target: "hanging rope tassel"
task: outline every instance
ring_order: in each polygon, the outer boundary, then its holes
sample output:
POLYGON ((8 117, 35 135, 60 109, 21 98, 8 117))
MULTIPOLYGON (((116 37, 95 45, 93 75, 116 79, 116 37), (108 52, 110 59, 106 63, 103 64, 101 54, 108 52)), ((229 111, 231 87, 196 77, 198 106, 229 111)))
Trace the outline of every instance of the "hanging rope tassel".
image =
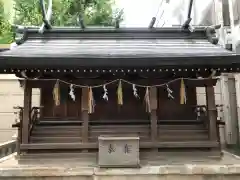
POLYGON ((74 85, 72 83, 70 86, 70 90, 69 94, 73 101, 77 100, 76 99, 75 93, 74 90, 74 85))
POLYGON ((169 98, 174 99, 174 96, 172 95, 173 91, 169 88, 168 84, 166 84, 166 87, 168 95, 169 98))
POLYGON ((104 94, 103 97, 104 100, 108 101, 108 92, 106 86, 107 85, 103 85, 104 94))
POLYGON ((150 113, 151 111, 150 102, 150 98, 149 87, 146 87, 145 99, 146 107, 146 112, 150 113))
POLYGON ((186 93, 185 84, 183 78, 181 79, 180 92, 180 104, 186 104, 186 93))
POLYGON ((59 80, 57 80, 54 86, 53 93, 53 98, 55 102, 55 105, 58 106, 60 105, 60 91, 59 80))
POLYGON ((133 91, 133 93, 136 98, 139 98, 136 86, 135 84, 132 85, 133 91))
POLYGON ((122 84, 122 83, 120 79, 118 86, 117 92, 118 100, 118 105, 123 105, 123 97, 122 84))
POLYGON ((94 96, 93 97, 92 87, 89 87, 88 90, 88 113, 90 114, 94 113, 94 109, 95 105, 94 96))

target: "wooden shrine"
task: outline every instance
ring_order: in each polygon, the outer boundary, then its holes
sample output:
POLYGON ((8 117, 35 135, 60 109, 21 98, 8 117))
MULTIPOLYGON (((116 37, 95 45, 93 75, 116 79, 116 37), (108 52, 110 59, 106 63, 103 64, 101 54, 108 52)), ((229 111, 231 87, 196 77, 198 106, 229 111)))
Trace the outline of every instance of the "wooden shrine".
POLYGON ((17 29, 18 33, 22 33, 22 38, 18 43, 18 47, 0 53, 0 73, 13 73, 22 78, 19 82, 24 90, 24 105, 21 109, 19 123, 15 125, 19 128, 19 154, 35 152, 65 152, 98 151, 98 137, 102 135, 123 136, 127 134, 140 137, 140 151, 151 150, 186 150, 199 149, 220 151, 217 121, 217 113, 214 95, 214 87, 218 76, 223 72, 239 72, 240 61, 236 54, 219 46, 215 31, 220 26, 196 27, 191 31, 186 23, 183 27, 161 28, 88 28, 50 27, 46 20, 41 29, 29 27, 17 29), (206 106, 197 106, 196 87, 206 87, 206 106), (32 88, 40 88, 41 107, 31 107, 32 88))

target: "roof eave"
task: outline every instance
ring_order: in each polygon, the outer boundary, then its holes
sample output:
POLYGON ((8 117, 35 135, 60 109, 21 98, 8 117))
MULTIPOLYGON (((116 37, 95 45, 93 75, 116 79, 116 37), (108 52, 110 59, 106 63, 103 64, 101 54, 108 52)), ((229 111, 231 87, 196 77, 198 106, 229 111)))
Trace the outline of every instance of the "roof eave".
POLYGON ((150 57, 134 58, 124 57, 126 58, 116 57, 113 59, 105 57, 100 59, 97 57, 86 58, 86 57, 79 58, 79 57, 72 58, 66 57, 48 57, 50 58, 42 57, 23 57, 25 58, 17 57, 0 57, 0 68, 74 68, 79 67, 79 68, 88 67, 92 68, 109 67, 170 67, 187 66, 196 67, 207 67, 211 66, 218 67, 223 66, 240 67, 239 56, 232 54, 228 54, 230 55, 209 56, 180 57, 150 57))
MULTIPOLYGON (((81 27, 52 27, 52 29, 47 30, 44 32, 49 32, 68 33, 74 33, 79 32, 77 33, 86 32, 96 33, 103 32, 116 32, 120 33, 129 32, 147 32, 145 33, 152 32, 164 33, 169 32, 189 32, 189 30, 181 28, 182 27, 171 27, 151 28, 144 28, 146 27, 140 28, 123 27, 118 28, 110 27, 87 27, 84 29, 79 28, 81 27)), ((24 26, 20 26, 17 28, 17 32, 22 33, 26 32, 39 33, 39 27, 33 27, 29 26, 23 27, 24 26)), ((207 27, 209 26, 196 26, 198 27, 194 27, 194 32, 205 32, 207 27)))

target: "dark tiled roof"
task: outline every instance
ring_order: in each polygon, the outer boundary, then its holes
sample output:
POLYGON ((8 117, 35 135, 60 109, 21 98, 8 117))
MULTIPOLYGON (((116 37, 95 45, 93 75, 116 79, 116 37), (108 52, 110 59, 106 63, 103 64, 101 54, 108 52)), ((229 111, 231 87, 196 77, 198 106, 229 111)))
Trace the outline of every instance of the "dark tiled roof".
MULTIPOLYGON (((103 65, 112 59, 127 59, 127 61, 116 61, 117 65, 121 65, 118 63, 127 63, 130 59, 143 58, 141 59, 155 58, 155 64, 158 60, 158 65, 161 65, 161 61, 167 64, 165 60, 169 59, 174 60, 188 58, 204 58, 234 56, 234 53, 210 42, 212 37, 210 37, 206 32, 206 28, 196 28, 195 32, 191 33, 177 28, 151 29, 92 29, 82 30, 74 28, 64 28, 60 29, 54 29, 43 34, 38 33, 38 29, 30 29, 24 30, 25 34, 25 42, 14 49, 0 53, 0 60, 22 60, 22 63, 26 64, 26 59, 37 60, 43 60, 40 62, 36 62, 37 64, 42 63, 50 63, 47 59, 55 59, 52 63, 59 63, 61 59, 66 60, 62 65, 69 65, 73 59, 76 66, 79 59, 79 66, 89 64, 95 64, 86 59, 99 59, 98 63, 103 65)), ((196 64, 193 59, 192 64, 196 64)), ((136 61, 131 65, 138 63, 136 61)), ((151 64, 151 60, 147 63, 151 64)), ((179 61, 178 63, 183 63, 179 61)))
POLYGON ((55 57, 59 58, 63 57, 86 58, 122 58, 163 57, 185 57, 206 56, 229 55, 233 53, 224 49, 219 46, 214 45, 210 43, 205 39, 151 39, 147 40, 133 39, 121 39, 117 40, 111 39, 106 40, 102 39, 96 39, 92 40, 88 39, 56 39, 44 40, 38 39, 34 40, 30 39, 25 42, 24 44, 13 50, 7 51, 1 54, 4 56, 27 57, 55 57))
POLYGON ((6 51, 10 49, 7 48, 0 48, 0 52, 6 51))

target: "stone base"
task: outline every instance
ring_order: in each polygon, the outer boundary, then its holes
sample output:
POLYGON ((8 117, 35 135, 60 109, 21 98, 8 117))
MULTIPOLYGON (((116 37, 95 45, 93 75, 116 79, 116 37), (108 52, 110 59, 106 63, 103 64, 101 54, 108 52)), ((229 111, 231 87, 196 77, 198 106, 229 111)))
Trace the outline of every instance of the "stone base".
POLYGON ((204 161, 198 162, 190 161, 187 163, 176 162, 171 164, 162 164, 165 162, 159 162, 159 165, 144 165, 140 168, 100 168, 94 165, 84 166, 76 163, 76 162, 64 164, 64 160, 62 163, 54 164, 54 162, 51 164, 19 165, 17 160, 13 157, 6 159, 2 162, 0 160, 0 179, 9 180, 44 180, 42 179, 51 180, 122 180, 240 180, 240 159, 239 157, 226 152, 225 151, 224 156, 221 160, 215 161, 204 161))
POLYGON ((42 179, 51 180, 109 180, 159 180, 240 180, 240 165, 218 166, 217 165, 213 166, 198 166, 200 165, 193 166, 187 165, 171 166, 167 166, 153 167, 146 167, 138 169, 109 169, 87 168, 41 168, 37 167, 33 168, 27 167, 25 168, 0 170, 0 179, 7 180, 44 180, 42 179))

